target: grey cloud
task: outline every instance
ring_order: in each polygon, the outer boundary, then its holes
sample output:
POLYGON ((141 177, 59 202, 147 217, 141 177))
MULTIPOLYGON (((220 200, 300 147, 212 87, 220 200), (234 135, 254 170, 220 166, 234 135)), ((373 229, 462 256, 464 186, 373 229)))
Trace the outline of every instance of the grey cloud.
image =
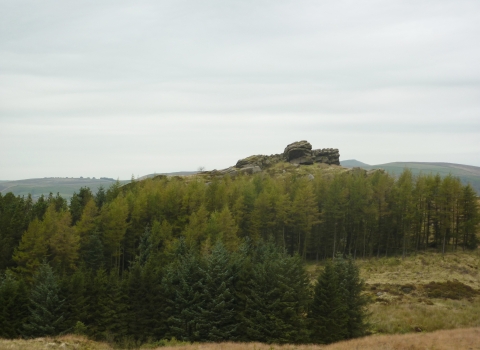
POLYGON ((438 160, 463 162, 479 166, 480 74, 480 48, 477 43, 480 32, 480 2, 471 0, 405 1, 246 1, 238 2, 185 0, 181 1, 45 1, 0 0, 0 179, 42 176, 56 157, 73 158, 54 168, 67 176, 86 167, 104 171, 107 176, 129 178, 132 173, 147 171, 146 163, 157 164, 156 171, 195 169, 198 158, 203 158, 207 167, 227 166, 248 153, 277 153, 286 143, 305 138, 320 147, 340 147, 343 155, 373 163, 392 160, 438 160), (172 158, 166 148, 176 140, 178 156, 172 158), (72 159, 89 160, 87 164, 72 159))

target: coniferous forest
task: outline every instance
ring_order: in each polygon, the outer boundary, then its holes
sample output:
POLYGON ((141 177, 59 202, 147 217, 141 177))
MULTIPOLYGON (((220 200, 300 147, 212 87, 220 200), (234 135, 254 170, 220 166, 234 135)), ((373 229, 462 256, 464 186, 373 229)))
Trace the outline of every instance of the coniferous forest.
POLYGON ((188 341, 256 341, 272 343, 327 343, 360 336, 366 333, 365 310, 367 301, 362 295, 363 284, 353 260, 392 255, 405 256, 419 251, 434 250, 440 253, 460 249, 475 249, 479 244, 476 233, 480 217, 476 194, 469 185, 463 186, 457 178, 428 175, 413 176, 407 169, 398 179, 380 171, 369 174, 355 171, 311 177, 289 174, 279 177, 262 174, 206 179, 199 176, 169 178, 162 176, 121 186, 118 182, 95 193, 83 187, 68 202, 59 196, 42 197, 34 203, 31 198, 17 197, 10 193, 0 196, 0 338, 33 337, 75 332, 97 339, 117 341, 128 339, 138 344, 172 337, 188 341), (305 269, 305 261, 327 261, 325 269, 313 284, 305 269))

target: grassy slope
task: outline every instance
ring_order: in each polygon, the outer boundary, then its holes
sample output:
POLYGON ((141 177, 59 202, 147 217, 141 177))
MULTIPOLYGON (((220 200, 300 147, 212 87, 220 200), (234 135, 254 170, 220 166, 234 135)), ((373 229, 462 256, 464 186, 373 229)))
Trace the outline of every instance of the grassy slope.
MULTIPOLYGON (((480 328, 468 328, 470 329, 446 330, 429 333, 418 333, 402 335, 391 335, 373 336, 332 344, 327 346, 317 345, 277 345, 254 343, 212 343, 170 346, 162 347, 149 347, 149 349, 166 350, 278 350, 336 350, 357 349, 390 350, 408 349, 412 350, 429 349, 443 350, 450 349, 463 349, 480 350, 480 328)), ((63 336, 55 338, 42 338, 30 340, 0 340, 0 349, 24 350, 57 349, 100 350, 110 350, 115 349, 105 343, 95 342, 76 336, 63 336)))
POLYGON ((401 174, 405 168, 409 168, 413 174, 438 174, 443 177, 450 174, 459 178, 465 184, 469 182, 480 196, 480 167, 459 164, 447 163, 410 162, 396 162, 374 165, 369 165, 353 160, 349 160, 344 162, 342 160, 342 165, 346 167, 360 167, 368 170, 381 168, 389 173, 395 175, 401 174))
MULTIPOLYGON (((456 282, 460 286, 466 285, 480 293, 480 251, 470 252, 448 253, 444 256, 432 252, 422 253, 402 259, 393 257, 363 260, 357 260, 361 270, 361 275, 366 283, 366 292, 373 301, 369 308, 370 314, 369 320, 372 332, 387 334, 415 332, 419 330, 429 332, 444 329, 450 329, 466 327, 480 327, 480 294, 473 296, 459 294, 459 299, 437 298, 429 296, 427 284, 431 282, 437 282, 444 283, 448 281, 456 282)), ((308 268, 313 280, 322 271, 323 266, 312 264, 308 268)))

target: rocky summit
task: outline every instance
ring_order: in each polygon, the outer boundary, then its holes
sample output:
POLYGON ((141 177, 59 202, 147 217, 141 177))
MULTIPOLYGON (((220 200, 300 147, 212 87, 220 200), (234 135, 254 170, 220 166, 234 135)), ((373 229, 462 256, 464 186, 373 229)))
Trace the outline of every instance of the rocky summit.
POLYGON ((256 166, 262 169, 274 164, 282 161, 302 165, 310 165, 316 163, 322 163, 330 165, 340 165, 340 155, 338 149, 330 148, 318 149, 312 150, 312 146, 308 141, 302 140, 287 145, 282 154, 277 154, 268 156, 264 155, 255 155, 239 160, 235 166, 235 168, 240 169, 248 168, 256 166))
POLYGON ((271 155, 254 155, 238 160, 237 165, 221 170, 215 170, 207 173, 222 175, 229 175, 234 176, 241 173, 246 173, 251 174, 259 172, 271 166, 280 162, 287 162, 298 165, 310 165, 316 163, 321 163, 329 165, 340 165, 340 157, 339 150, 334 148, 312 149, 312 145, 307 141, 303 140, 292 143, 286 146, 283 153, 271 155))

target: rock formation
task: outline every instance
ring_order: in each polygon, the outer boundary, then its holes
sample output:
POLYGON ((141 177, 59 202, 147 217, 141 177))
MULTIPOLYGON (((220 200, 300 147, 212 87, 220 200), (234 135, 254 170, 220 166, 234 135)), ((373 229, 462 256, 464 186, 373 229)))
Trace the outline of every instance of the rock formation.
POLYGON ((317 163, 322 163, 330 165, 340 165, 339 159, 340 155, 338 149, 329 148, 312 150, 312 145, 307 141, 303 140, 287 145, 287 146, 282 154, 277 154, 268 156, 266 155, 253 155, 238 161, 234 168, 239 169, 251 168, 256 166, 262 169, 267 168, 272 165, 282 161, 289 162, 293 164, 306 165, 317 163))
POLYGON ((226 169, 203 172, 204 174, 208 174, 216 176, 222 176, 226 175, 235 176, 242 173, 253 174, 261 171, 279 162, 287 162, 298 165, 310 165, 316 163, 321 163, 331 165, 340 165, 339 159, 340 155, 338 149, 329 148, 312 150, 312 145, 307 141, 300 141, 287 145, 287 146, 282 154, 268 155, 253 155, 238 161, 235 166, 230 167, 226 169))

